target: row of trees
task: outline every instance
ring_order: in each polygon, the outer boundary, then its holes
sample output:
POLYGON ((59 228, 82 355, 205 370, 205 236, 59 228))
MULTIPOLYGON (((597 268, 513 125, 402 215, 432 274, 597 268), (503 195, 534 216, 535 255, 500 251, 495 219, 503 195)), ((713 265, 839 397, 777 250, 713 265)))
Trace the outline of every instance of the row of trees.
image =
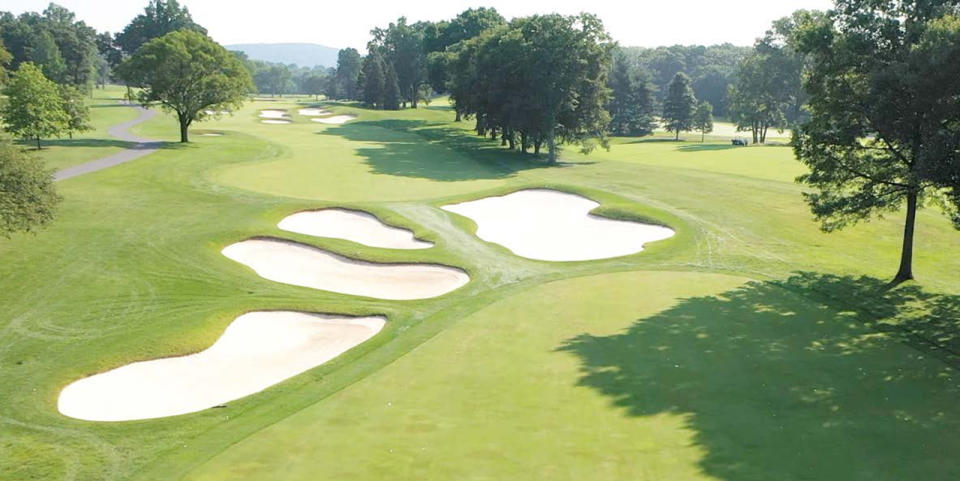
POLYGON ((485 30, 478 36, 457 43, 446 49, 448 80, 447 85, 455 110, 461 115, 475 118, 477 133, 500 138, 501 144, 524 151, 532 147, 536 154, 544 143, 548 149, 550 163, 556 162, 559 143, 578 144, 587 152, 598 145, 606 146, 606 136, 610 118, 605 108, 610 98, 606 86, 614 45, 599 19, 592 15, 565 16, 554 14, 513 19, 508 23, 485 30))
POLYGON ((70 85, 85 91, 90 89, 106 71, 106 60, 99 55, 97 44, 97 32, 82 21, 77 21, 73 13, 61 6, 51 3, 42 13, 30 12, 15 16, 8 12, 0 12, 0 39, 10 55, 9 61, 11 69, 17 69, 22 64, 30 62, 40 68, 45 76, 56 83, 70 85))

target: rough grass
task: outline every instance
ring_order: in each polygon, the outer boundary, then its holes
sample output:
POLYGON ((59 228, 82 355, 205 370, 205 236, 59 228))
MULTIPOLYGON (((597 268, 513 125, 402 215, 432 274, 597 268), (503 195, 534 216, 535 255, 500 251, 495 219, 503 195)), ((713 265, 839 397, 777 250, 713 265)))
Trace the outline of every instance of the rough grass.
MULTIPOLYGON (((616 139, 610 152, 566 153, 561 166, 545 168, 538 159, 504 152, 494 142, 475 137, 440 103, 416 111, 374 112, 347 105, 330 105, 335 113, 356 113, 358 121, 330 127, 298 117, 290 98, 252 103, 234 115, 195 127, 226 134, 174 145, 136 161, 57 184, 66 199, 56 224, 37 234, 0 241, 0 479, 299 479, 332 478, 657 479, 949 479, 957 476, 954 365, 960 247, 957 233, 931 209, 919 216, 916 267, 920 281, 889 292, 881 286, 896 267, 901 226, 898 215, 829 235, 819 232, 791 179, 803 170, 786 147, 727 148, 725 144, 616 139), (264 308, 389 315, 384 332, 332 362, 221 409, 153 421, 91 424, 57 414, 56 395, 71 380, 136 360, 191 353, 208 347, 237 314, 264 308), (593 262, 559 264, 521 259, 472 235, 472 222, 438 209, 444 204, 541 185, 575 192, 601 201, 600 215, 657 220, 681 233, 634 256, 593 262), (473 279, 466 287, 440 299, 392 302, 334 294, 270 282, 218 253, 233 241, 262 235, 286 238, 370 260, 438 262, 465 268, 473 279), (438 245, 432 250, 397 252, 282 232, 275 224, 291 212, 334 205, 365 209, 438 245), (257 109, 291 108, 294 125, 259 124, 257 109)), ((176 141, 176 122, 163 114, 137 128, 142 135, 176 141)))

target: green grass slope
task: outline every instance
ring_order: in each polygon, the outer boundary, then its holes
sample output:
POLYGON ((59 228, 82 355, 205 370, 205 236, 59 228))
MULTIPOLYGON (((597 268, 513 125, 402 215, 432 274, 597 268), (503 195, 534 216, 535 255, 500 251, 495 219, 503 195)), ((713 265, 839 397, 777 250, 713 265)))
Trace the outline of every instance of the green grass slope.
MULTIPOLYGON (((318 477, 395 478, 857 479, 931 479, 955 477, 956 383, 957 321, 960 317, 960 245, 957 232, 932 209, 919 217, 915 283, 887 292, 881 282, 896 269, 902 219, 894 215, 829 235, 819 232, 792 179, 803 170, 786 147, 730 148, 723 143, 617 139, 610 150, 584 155, 568 150, 560 167, 548 167, 471 134, 469 122, 455 123, 445 105, 398 112, 376 112, 338 103, 328 108, 359 117, 341 126, 318 125, 295 111, 309 99, 261 99, 230 116, 196 125, 191 145, 178 145, 176 122, 162 114, 134 129, 142 135, 168 140, 167 148, 136 161, 57 183, 65 201, 56 223, 41 232, 0 241, 0 479, 312 479, 318 477), (197 352, 209 346, 239 313, 264 309, 291 309, 352 314, 386 314, 390 323, 378 336, 325 365, 219 409, 159 420, 93 424, 60 416, 55 407, 61 387, 81 377, 139 360, 197 352), (539 186, 559 188, 597 199, 605 216, 652 219, 675 228, 679 234, 636 255, 594 262, 550 263, 522 259, 474 237, 472 222, 438 209, 446 203, 539 186), (393 302, 335 294, 266 281, 218 252, 231 242, 262 235, 293 239, 366 260, 439 262, 465 268, 473 279, 466 287, 436 299, 393 302), (331 205, 362 208, 438 244, 434 249, 399 252, 282 232, 275 223, 294 211, 331 205), (289 108, 292 125, 265 125, 255 117, 260 108, 289 108)), ((114 109, 94 109, 95 122, 105 130, 114 109)), ((61 149, 85 157, 87 146, 61 149)))

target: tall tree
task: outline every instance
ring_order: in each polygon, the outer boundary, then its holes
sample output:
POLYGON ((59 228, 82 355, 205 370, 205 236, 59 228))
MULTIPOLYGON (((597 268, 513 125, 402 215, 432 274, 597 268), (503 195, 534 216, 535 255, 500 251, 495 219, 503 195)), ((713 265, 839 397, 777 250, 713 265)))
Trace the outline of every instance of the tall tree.
POLYGON ((130 85, 141 87, 138 98, 145 106, 155 102, 177 115, 181 136, 181 142, 188 142, 188 130, 192 122, 205 119, 205 111, 235 110, 240 107, 245 97, 254 87, 249 71, 237 57, 202 33, 190 30, 180 30, 152 40, 141 46, 133 56, 121 65, 120 74, 130 85))
POLYGON ((54 190, 51 172, 43 167, 37 159, 27 156, 21 149, 4 139, 0 139, 0 235, 7 237, 16 232, 28 232, 49 223, 53 218, 60 199, 54 190))
POLYGON ((648 135, 652 133, 655 125, 654 98, 653 88, 646 74, 625 55, 620 51, 614 58, 613 66, 608 83, 611 93, 610 101, 607 108, 611 116, 610 132, 616 135, 631 136, 648 135))
POLYGON ((67 84, 59 85, 61 99, 63 104, 63 109, 66 114, 67 121, 64 129, 68 136, 72 139, 74 133, 89 131, 93 129, 90 123, 90 110, 85 101, 84 94, 77 87, 67 84))
POLYGON ((172 32, 184 29, 195 31, 203 34, 207 33, 206 29, 195 23, 186 7, 181 7, 177 0, 151 0, 145 8, 144 12, 136 17, 120 32, 115 36, 115 43, 127 56, 131 55, 142 45, 153 39, 158 38, 172 32))
POLYGON ((347 48, 339 51, 335 76, 336 94, 333 98, 342 98, 350 100, 357 100, 359 96, 358 93, 358 81, 363 61, 362 57, 356 49, 352 48, 347 48))
POLYGON ((874 2, 839 0, 828 18, 817 19, 801 28, 798 50, 810 56, 811 64, 804 85, 810 96, 808 106, 811 117, 794 135, 794 148, 798 157, 811 171, 797 179, 814 190, 803 195, 824 231, 829 232, 871 217, 906 208, 900 265, 893 282, 899 283, 913 278, 912 263, 916 214, 926 201, 940 200, 952 212, 955 225, 960 228, 960 128, 960 19, 949 14, 957 4, 951 1, 920 2, 901 0, 874 2))
POLYGON ((360 78, 362 92, 361 97, 364 103, 370 107, 383 108, 383 98, 386 84, 383 58, 375 48, 365 58, 362 65, 362 72, 360 78))
POLYGON ((8 79, 9 75, 7 70, 13 58, 9 51, 6 50, 3 44, 2 38, 0 38, 0 88, 4 85, 8 79))
POLYGON ((5 124, 5 130, 20 138, 35 140, 38 150, 42 148, 41 139, 60 135, 67 130, 69 119, 63 107, 63 101, 59 93, 57 84, 46 78, 41 70, 31 63, 25 62, 13 74, 10 83, 3 89, 3 94, 7 96, 7 101, 0 111, 0 116, 5 124))
POLYGON ((691 81, 689 76, 682 72, 678 72, 668 86, 667 94, 664 100, 662 121, 668 130, 676 133, 675 140, 679 140, 679 134, 681 130, 688 131, 693 127, 693 122, 697 101, 691 86, 691 81))
POLYGON ((714 127, 713 108, 709 102, 705 101, 701 101, 698 105, 693 120, 693 128, 701 133, 701 142, 704 142, 705 134, 712 132, 714 127))
POLYGON ((426 53, 423 47, 423 31, 426 24, 408 25, 406 17, 400 17, 396 23, 390 23, 386 29, 376 28, 371 32, 374 38, 367 50, 378 49, 385 63, 385 73, 387 72, 386 67, 392 67, 396 74, 398 86, 403 103, 409 102, 416 109, 418 101, 418 94, 420 86, 427 81, 427 60, 426 53))

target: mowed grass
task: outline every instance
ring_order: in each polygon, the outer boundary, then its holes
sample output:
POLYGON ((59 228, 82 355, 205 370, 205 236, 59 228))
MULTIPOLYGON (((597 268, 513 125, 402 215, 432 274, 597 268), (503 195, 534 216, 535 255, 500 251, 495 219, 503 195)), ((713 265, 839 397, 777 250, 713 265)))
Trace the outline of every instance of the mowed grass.
POLYGON ((955 384, 956 321, 960 316, 960 235, 931 208, 918 219, 917 282, 889 293, 881 284, 896 268, 902 224, 898 214, 830 235, 819 232, 792 179, 804 170, 787 147, 728 148, 728 141, 667 143, 656 139, 615 139, 612 149, 583 156, 570 149, 558 168, 500 149, 496 142, 475 137, 442 103, 414 111, 376 112, 345 104, 327 104, 332 111, 359 116, 341 127, 315 123, 295 112, 312 101, 286 98, 253 102, 231 116, 195 125, 194 144, 177 146, 176 122, 164 114, 134 129, 143 135, 170 141, 168 148, 136 161, 57 184, 66 199, 57 222, 39 233, 0 242, 0 479, 568 479, 949 479, 957 476, 955 384), (56 412, 58 390, 77 378, 138 360, 196 352, 211 345, 238 314, 258 309, 288 309, 355 314, 386 314, 390 321, 382 333, 330 363, 224 408, 147 422, 93 423, 67 419, 56 412), (609 216, 656 219, 677 229, 679 235, 633 256, 596 262, 550 263, 521 259, 472 235, 473 223, 438 209, 446 203, 542 185, 595 197, 609 216), (367 260, 442 262, 468 270, 471 284, 433 300, 393 302, 347 296, 272 283, 218 253, 231 242, 262 235, 294 239, 367 260), (433 250, 397 252, 282 232, 275 224, 290 212, 331 205, 363 208, 438 244, 433 250), (262 108, 289 108, 292 125, 263 125, 255 115, 262 108), (222 137, 201 137, 200 131, 222 132, 222 137))
MULTIPOLYGON (((135 110, 120 102, 125 92, 124 86, 109 85, 104 88, 94 89, 87 101, 91 111, 91 124, 93 130, 76 134, 71 138, 66 136, 56 139, 42 139, 43 150, 30 152, 36 156, 50 169, 57 170, 94 160, 114 154, 132 146, 132 143, 111 137, 107 134, 108 127, 137 118, 138 114, 135 110)), ((21 145, 28 149, 36 149, 35 141, 22 141, 21 145)))
POLYGON ((696 480, 703 479, 954 479, 960 470, 942 456, 959 448, 956 397, 960 391, 953 369, 830 309, 777 285, 712 274, 664 272, 634 272, 584 277, 541 285, 493 304, 464 319, 388 367, 330 397, 238 443, 185 477, 192 480, 243 479, 552 479, 696 480))

